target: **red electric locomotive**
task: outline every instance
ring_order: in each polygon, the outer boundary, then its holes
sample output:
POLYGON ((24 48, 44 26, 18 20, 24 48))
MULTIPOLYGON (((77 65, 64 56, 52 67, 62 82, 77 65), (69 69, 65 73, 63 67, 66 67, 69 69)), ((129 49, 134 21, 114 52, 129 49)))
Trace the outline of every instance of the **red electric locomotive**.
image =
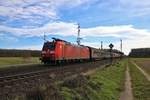
POLYGON ((88 47, 84 46, 80 46, 72 44, 63 40, 57 39, 55 38, 54 37, 52 42, 45 42, 43 47, 41 57, 41 61, 44 63, 59 63, 69 61, 74 61, 89 60, 90 58, 90 52, 88 47))

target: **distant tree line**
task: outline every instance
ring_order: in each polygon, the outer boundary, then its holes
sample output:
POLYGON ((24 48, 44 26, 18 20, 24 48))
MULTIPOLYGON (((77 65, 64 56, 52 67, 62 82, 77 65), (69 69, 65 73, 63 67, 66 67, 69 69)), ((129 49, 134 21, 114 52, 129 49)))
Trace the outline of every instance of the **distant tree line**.
POLYGON ((0 49, 0 57, 40 57, 41 51, 39 50, 23 50, 9 49, 0 49))
POLYGON ((138 49, 132 49, 130 53, 129 54, 130 57, 150 57, 150 48, 140 48, 138 49))

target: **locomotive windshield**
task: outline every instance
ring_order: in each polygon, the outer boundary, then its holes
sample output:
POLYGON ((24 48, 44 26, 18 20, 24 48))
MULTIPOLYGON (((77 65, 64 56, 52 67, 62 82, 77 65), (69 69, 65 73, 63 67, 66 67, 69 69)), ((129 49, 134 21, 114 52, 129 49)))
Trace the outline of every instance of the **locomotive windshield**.
POLYGON ((46 42, 48 43, 44 43, 43 50, 47 49, 54 50, 55 48, 55 43, 51 42, 50 43, 46 42))

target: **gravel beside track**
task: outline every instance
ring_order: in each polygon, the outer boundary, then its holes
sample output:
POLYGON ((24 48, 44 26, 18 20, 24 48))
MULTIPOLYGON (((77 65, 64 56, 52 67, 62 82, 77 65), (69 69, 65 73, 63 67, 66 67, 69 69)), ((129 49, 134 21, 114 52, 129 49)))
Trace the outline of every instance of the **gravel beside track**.
MULTIPOLYGON (((32 69, 26 69, 26 71, 22 70, 25 68, 18 70, 13 70, 12 73, 10 69, 8 72, 10 73, 7 75, 3 73, 2 76, 0 73, 0 98, 4 98, 2 99, 5 100, 5 97, 14 96, 12 95, 17 95, 28 92, 29 91, 33 90, 40 86, 44 84, 48 86, 49 86, 56 81, 62 81, 68 77, 79 74, 98 67, 102 67, 102 66, 110 64, 110 61, 108 60, 104 60, 102 61, 88 62, 76 64, 64 65, 56 65, 51 67, 50 65, 45 66, 43 65, 39 65, 40 67, 35 68, 35 66, 33 67, 29 67, 32 69), (20 72, 17 72, 18 71, 20 72)), ((6 71, 7 73, 7 70, 3 71, 5 72, 6 71)))

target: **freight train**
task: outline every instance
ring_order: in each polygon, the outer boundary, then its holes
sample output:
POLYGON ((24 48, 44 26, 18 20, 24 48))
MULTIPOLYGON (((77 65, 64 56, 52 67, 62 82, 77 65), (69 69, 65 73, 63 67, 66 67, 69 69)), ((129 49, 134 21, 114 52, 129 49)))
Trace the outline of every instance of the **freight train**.
POLYGON ((51 63, 58 63, 75 62, 88 61, 92 61, 104 59, 115 58, 121 57, 121 56, 123 53, 117 50, 112 50, 111 53, 109 49, 98 49, 87 46, 81 45, 77 45, 71 44, 71 43, 64 40, 53 38, 52 37, 53 41, 51 42, 48 41, 44 43, 41 55, 41 60, 44 64, 51 63))

